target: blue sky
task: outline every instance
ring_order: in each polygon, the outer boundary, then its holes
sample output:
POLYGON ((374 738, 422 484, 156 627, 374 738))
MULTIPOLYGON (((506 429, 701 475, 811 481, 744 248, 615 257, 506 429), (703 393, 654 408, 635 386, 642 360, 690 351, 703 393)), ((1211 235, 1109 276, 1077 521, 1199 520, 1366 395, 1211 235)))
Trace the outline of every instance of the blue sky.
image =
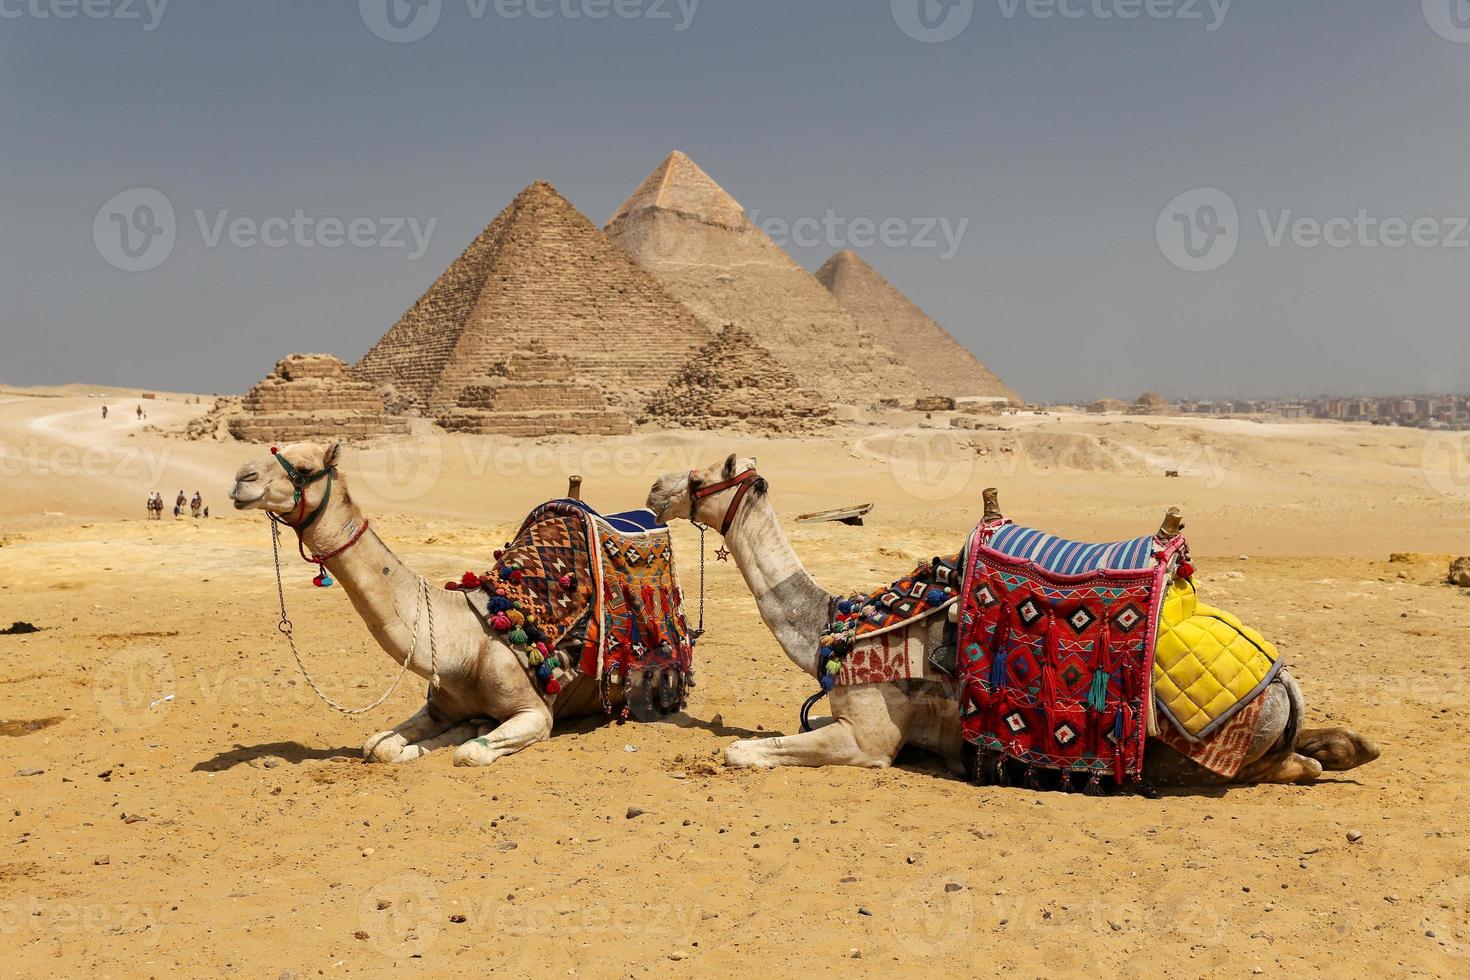
POLYGON ((682 0, 429 0, 421 10, 397 0, 397 24, 433 28, 415 42, 385 41, 387 0, 220 3, 151 0, 0 0, 0 123, 3 127, 0 380, 13 383, 89 382, 242 392, 286 352, 324 350, 355 360, 526 183, 546 178, 600 225, 669 149, 684 149, 762 221, 815 219, 827 228, 790 251, 813 270, 838 246, 858 251, 1024 394, 1035 400, 1117 395, 1469 390, 1470 188, 1470 2, 1454 0, 1030 0, 682 0), (126 230, 140 247, 162 218, 135 189, 155 188, 174 211, 172 251, 148 271, 123 271, 117 236, 126 230), (957 35, 940 43, 916 39, 924 22, 957 35), (886 243, 861 235, 865 221, 890 228, 886 243), (1191 259, 1173 238, 1187 234, 1204 259, 1191 259))

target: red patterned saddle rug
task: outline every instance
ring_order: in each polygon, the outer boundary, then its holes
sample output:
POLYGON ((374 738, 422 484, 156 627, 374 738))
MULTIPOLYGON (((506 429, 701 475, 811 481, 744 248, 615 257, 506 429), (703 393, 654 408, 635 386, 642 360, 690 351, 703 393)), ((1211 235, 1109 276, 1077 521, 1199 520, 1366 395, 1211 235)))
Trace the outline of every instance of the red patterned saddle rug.
POLYGON ((512 541, 495 554, 496 567, 479 575, 471 572, 445 588, 461 591, 488 628, 501 636, 522 661, 549 705, 582 676, 598 678, 604 707, 611 714, 617 705, 644 705, 663 715, 682 709, 693 684, 692 659, 695 639, 684 615, 668 528, 628 515, 604 519, 576 500, 555 500, 539 506, 528 515, 512 541), (641 691, 628 690, 635 680, 641 691))
POLYGON ((975 775, 982 781, 1007 782, 1007 759, 1025 767, 1027 785, 1039 785, 1038 769, 1086 776, 1088 792, 1100 791, 1105 776, 1118 786, 1142 780, 1152 687, 1152 667, 1161 609, 1169 576, 1186 546, 1183 539, 1142 538, 1109 546, 1080 545, 1059 540, 1000 521, 979 526, 969 542, 959 621, 958 667, 963 735, 975 748, 975 775), (1084 561, 1076 556, 1081 548, 1094 549, 1084 561))

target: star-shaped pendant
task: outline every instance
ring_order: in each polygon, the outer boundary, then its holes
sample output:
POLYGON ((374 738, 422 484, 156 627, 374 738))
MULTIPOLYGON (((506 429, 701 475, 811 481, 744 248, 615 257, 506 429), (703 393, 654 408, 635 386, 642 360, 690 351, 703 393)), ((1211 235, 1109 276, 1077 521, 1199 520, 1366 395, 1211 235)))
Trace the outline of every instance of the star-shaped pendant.
POLYGON ((727 562, 731 553, 722 546, 717 548, 715 554, 714 552, 716 561, 721 562, 727 562))

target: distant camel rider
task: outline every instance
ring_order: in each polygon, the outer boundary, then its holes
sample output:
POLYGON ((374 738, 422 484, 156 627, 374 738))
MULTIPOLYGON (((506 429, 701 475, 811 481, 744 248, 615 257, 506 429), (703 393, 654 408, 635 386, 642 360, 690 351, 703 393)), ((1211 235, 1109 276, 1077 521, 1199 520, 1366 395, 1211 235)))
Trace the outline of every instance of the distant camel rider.
POLYGON ((193 519, 199 519, 203 505, 202 494, 197 490, 190 502, 191 512, 193 519))

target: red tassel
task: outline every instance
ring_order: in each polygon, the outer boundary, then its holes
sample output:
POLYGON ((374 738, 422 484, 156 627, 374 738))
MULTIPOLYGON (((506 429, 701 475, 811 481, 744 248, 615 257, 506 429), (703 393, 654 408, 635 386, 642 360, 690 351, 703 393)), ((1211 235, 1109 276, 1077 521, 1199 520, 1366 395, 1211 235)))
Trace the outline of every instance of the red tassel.
POLYGON ((445 583, 444 589, 448 591, 458 591, 460 588, 460 583, 451 581, 445 583))
POLYGON ((559 694, 562 688, 559 682, 553 677, 546 682, 545 687, 545 691, 547 694, 554 695, 559 694))
POLYGON ((1195 573, 1195 569, 1191 562, 1185 561, 1179 565, 1178 572, 1180 576, 1186 579, 1192 579, 1195 573))

